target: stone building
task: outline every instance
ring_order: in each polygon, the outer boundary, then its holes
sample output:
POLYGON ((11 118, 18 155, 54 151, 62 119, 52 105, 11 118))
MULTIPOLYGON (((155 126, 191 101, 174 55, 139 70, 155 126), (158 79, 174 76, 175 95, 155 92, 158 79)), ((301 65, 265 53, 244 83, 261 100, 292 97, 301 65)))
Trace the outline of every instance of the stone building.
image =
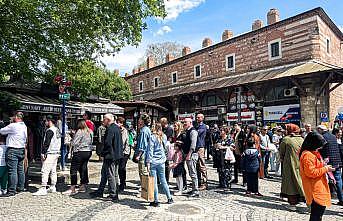
POLYGON ((252 31, 236 36, 229 30, 224 30, 221 42, 214 44, 210 38, 204 38, 201 49, 192 53, 190 47, 185 47, 182 52, 182 57, 176 58, 168 55, 164 64, 155 67, 151 56, 147 61, 148 65, 147 69, 134 70, 126 79, 131 86, 135 99, 146 100, 156 102, 169 109, 169 118, 174 119, 180 119, 187 116, 193 116, 197 111, 205 114, 207 122, 227 123, 241 122, 245 124, 254 123, 260 125, 287 122, 318 124, 322 121, 334 121, 339 109, 343 107, 343 61, 342 46, 343 34, 328 16, 320 7, 280 21, 280 12, 276 9, 271 9, 267 15, 267 26, 263 26, 262 20, 257 20, 252 23, 252 31))

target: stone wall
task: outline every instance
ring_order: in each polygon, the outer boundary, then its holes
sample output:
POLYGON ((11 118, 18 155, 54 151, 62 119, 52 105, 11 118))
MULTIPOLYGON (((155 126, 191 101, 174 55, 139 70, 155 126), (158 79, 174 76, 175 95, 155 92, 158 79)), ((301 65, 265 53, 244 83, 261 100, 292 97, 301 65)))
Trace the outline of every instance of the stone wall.
MULTIPOLYGON (((338 109, 341 107, 343 107, 343 85, 342 85, 338 87, 330 93, 329 98, 330 99, 329 102, 330 107, 329 114, 330 122, 332 123, 334 120, 338 112, 338 109)), ((331 88, 336 84, 331 84, 330 87, 331 88)))
POLYGON ((218 78, 281 65, 314 59, 337 65, 342 65, 339 39, 321 19, 317 11, 310 11, 309 13, 305 13, 288 20, 282 21, 260 29, 226 40, 158 66, 133 75, 126 78, 131 86, 134 95, 142 94, 156 90, 161 90, 185 84, 209 80, 209 79, 218 78), (268 49, 268 42, 276 39, 281 39, 282 52, 282 58, 273 60, 269 60, 268 49), (235 54, 235 70, 226 70, 226 56, 230 54, 235 54), (324 40, 323 36, 328 36, 331 40, 331 52, 328 56, 323 45, 324 40), (194 66, 199 64, 201 65, 201 78, 195 78, 194 73, 194 66), (153 80, 155 76, 160 76, 160 83, 159 88, 153 88, 153 80), (172 72, 177 72, 178 82, 172 86, 172 72), (143 92, 138 92, 139 81, 144 81, 144 88, 143 92))

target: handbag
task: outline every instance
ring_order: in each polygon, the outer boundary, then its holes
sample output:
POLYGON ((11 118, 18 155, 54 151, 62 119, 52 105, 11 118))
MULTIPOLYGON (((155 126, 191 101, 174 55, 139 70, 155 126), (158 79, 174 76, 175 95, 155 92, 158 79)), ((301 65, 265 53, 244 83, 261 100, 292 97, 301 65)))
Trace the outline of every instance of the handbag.
POLYGON ((226 150, 225 157, 224 156, 225 160, 227 160, 231 163, 235 163, 236 161, 235 157, 232 150, 229 148, 226 150))

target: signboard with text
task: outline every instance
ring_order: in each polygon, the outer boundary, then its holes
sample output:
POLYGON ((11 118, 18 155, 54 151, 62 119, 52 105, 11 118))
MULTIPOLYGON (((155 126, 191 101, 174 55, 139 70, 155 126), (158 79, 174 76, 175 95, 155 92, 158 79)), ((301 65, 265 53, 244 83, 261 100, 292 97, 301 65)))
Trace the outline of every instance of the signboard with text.
POLYGON ((289 105, 283 105, 275 106, 263 107, 263 117, 264 121, 283 122, 292 122, 299 121, 301 120, 300 105, 298 104, 293 104, 289 105))
MULTIPOLYGON (((255 112, 253 111, 250 111, 246 112, 241 112, 241 121, 255 121, 255 112)), ((230 122, 237 122, 238 120, 238 114, 237 112, 235 113, 227 113, 227 121, 230 122)))
MULTIPOLYGON (((19 110, 23 111, 32 112, 51 113, 60 113, 62 112, 62 108, 61 106, 38 104, 23 103, 20 109, 19 110)), ((66 109, 66 113, 71 114, 81 115, 81 110, 80 108, 68 107, 67 105, 66 109)))
POLYGON ((188 113, 186 114, 179 114, 178 116, 178 120, 181 121, 182 121, 186 118, 191 118, 194 122, 195 118, 195 113, 188 113))

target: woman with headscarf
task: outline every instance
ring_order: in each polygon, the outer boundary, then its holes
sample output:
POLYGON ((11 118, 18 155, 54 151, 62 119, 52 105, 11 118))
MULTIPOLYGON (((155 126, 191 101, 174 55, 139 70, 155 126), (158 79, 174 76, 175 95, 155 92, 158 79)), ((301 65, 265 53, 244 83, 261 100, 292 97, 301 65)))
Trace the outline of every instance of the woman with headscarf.
POLYGON ((289 210, 296 210, 296 206, 299 202, 304 201, 304 193, 302 185, 302 181, 300 175, 300 171, 299 154, 303 141, 303 139, 300 134, 300 129, 297 125, 293 124, 286 124, 286 137, 284 137, 280 145, 280 162, 282 162, 282 179, 281 192, 280 196, 283 198, 287 198, 290 205, 289 210))
POLYGON ((306 137, 302 145, 300 153, 300 174, 302 178, 302 182, 304 187, 306 202, 308 206, 311 206, 311 210, 310 221, 321 221, 326 208, 327 207, 331 206, 331 198, 330 191, 326 174, 336 170, 330 165, 326 165, 319 151, 317 151, 324 146, 326 142, 322 135, 316 132, 309 132, 306 137))

